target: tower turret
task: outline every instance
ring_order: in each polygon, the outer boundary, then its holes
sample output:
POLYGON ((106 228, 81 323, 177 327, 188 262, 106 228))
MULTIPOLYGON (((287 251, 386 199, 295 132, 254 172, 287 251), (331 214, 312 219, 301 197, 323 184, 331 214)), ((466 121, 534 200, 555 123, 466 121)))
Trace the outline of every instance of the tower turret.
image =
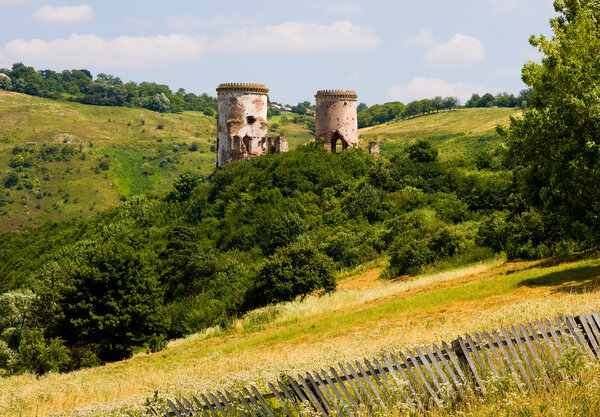
POLYGON ((217 89, 218 96, 217 133, 217 168, 235 160, 246 160, 267 153, 267 94, 269 90, 264 84, 242 83, 223 83, 217 89))
POLYGON ((339 151, 338 145, 341 145, 341 150, 345 150, 349 148, 358 146, 357 100, 357 96, 355 92, 351 91, 331 90, 319 90, 315 96, 316 100, 316 140, 321 143, 334 154, 339 151))

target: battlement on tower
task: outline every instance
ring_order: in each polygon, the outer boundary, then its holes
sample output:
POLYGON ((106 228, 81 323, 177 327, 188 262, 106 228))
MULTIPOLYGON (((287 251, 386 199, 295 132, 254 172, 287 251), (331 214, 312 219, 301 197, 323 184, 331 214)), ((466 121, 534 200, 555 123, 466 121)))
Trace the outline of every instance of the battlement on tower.
POLYGON ((357 95, 354 91, 334 90, 319 90, 315 96, 315 98, 320 99, 332 99, 336 100, 357 101, 357 95))
POLYGON ((268 94, 269 90, 264 84, 250 83, 222 83, 217 87, 216 91, 219 93, 233 92, 237 92, 253 94, 268 94))

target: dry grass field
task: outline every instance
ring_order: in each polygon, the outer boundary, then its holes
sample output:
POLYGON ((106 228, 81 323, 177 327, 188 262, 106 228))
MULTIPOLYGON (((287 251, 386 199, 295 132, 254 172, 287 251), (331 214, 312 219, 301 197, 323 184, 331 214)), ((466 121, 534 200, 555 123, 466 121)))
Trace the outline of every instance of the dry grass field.
POLYGON ((140 353, 129 360, 66 374, 52 374, 39 378, 23 375, 0 380, 0 416, 119 416, 130 410, 141 410, 146 399, 157 395, 162 398, 199 393, 209 390, 238 387, 250 383, 263 387, 268 381, 277 379, 280 374, 309 369, 347 359, 453 338, 460 333, 492 328, 505 324, 562 313, 573 313, 599 308, 600 259, 597 255, 584 259, 526 262, 507 262, 497 259, 456 269, 392 281, 379 281, 376 268, 342 279, 338 291, 330 295, 309 297, 304 300, 268 307, 251 312, 228 329, 211 329, 184 339, 172 341, 166 350, 153 354, 140 353))

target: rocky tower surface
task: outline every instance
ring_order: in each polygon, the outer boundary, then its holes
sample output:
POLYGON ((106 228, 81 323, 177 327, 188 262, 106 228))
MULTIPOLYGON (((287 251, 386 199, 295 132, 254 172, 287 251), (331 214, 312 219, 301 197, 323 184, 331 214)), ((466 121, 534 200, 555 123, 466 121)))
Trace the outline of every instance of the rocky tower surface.
POLYGON ((320 143, 333 153, 336 152, 337 144, 341 142, 341 149, 344 150, 358 146, 357 100, 357 96, 355 92, 351 91, 331 90, 319 90, 315 96, 316 100, 316 141, 320 143))
POLYGON ((244 83, 223 83, 217 89, 218 96, 217 133, 217 167, 221 167, 232 161, 242 161, 268 153, 267 134, 267 94, 269 90, 265 85, 244 83))

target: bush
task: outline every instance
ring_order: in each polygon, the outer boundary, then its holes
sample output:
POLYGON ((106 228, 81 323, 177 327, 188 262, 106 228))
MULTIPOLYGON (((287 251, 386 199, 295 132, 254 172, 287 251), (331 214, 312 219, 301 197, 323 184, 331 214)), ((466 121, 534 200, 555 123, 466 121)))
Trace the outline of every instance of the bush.
POLYGON ((284 212, 276 217, 266 224, 263 239, 260 240, 260 244, 265 254, 272 254, 278 248, 293 242, 297 237, 306 232, 307 226, 301 217, 296 212, 284 212))
POLYGON ((192 171, 187 171, 182 174, 174 181, 173 185, 173 189, 167 196, 167 200, 172 201, 176 201, 181 202, 189 199, 191 195, 193 190, 203 181, 201 175, 196 172, 192 171))
POLYGON ((417 273, 422 267, 434 261, 435 259, 435 253, 430 249, 427 241, 422 239, 411 242, 413 243, 408 245, 404 242, 399 242, 390 249, 390 261, 388 271, 390 278, 400 275, 411 274, 417 273))
POLYGON ((336 288, 336 282, 333 273, 333 264, 330 258, 322 254, 312 245, 304 243, 295 243, 277 250, 274 255, 268 258, 265 264, 259 271, 256 282, 255 295, 261 304, 275 303, 283 301, 291 301, 299 296, 303 297, 317 290, 322 289, 326 292, 331 292, 336 288))
POLYGON ((5 177, 3 181, 5 189, 6 188, 10 188, 18 184, 19 180, 19 178, 18 173, 10 171, 5 177))
POLYGON ((123 359, 131 356, 134 348, 143 345, 156 334, 160 334, 162 330, 162 320, 159 314, 159 308, 162 303, 162 294, 156 273, 142 254, 121 243, 112 242, 81 249, 76 255, 77 259, 60 266, 62 278, 57 284, 57 306, 56 317, 51 327, 51 332, 64 338, 68 346, 77 347, 90 347, 100 360, 106 361, 123 359))
POLYGON ((409 158, 414 161, 424 163, 437 161, 438 154, 437 150, 433 148, 430 142, 425 140, 418 140, 416 144, 409 146, 407 150, 409 154, 409 158))

